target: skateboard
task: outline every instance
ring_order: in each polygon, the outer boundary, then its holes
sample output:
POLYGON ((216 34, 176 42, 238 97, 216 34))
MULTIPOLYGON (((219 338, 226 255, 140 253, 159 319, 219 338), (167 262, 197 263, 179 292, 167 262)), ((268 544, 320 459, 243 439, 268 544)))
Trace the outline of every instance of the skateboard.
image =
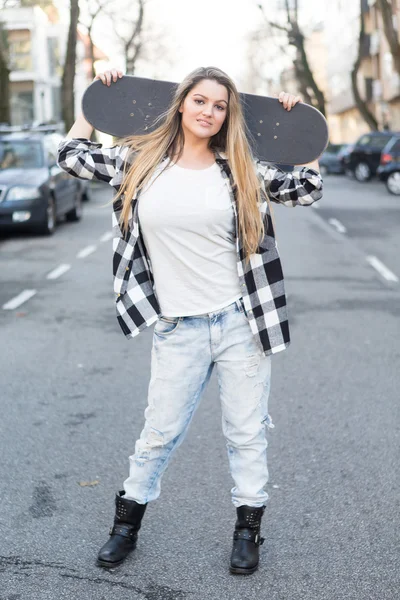
MULTIPOLYGON (((328 129, 326 119, 316 108, 304 103, 297 103, 289 113, 276 98, 240 93, 247 129, 247 135, 253 154, 256 158, 270 162, 290 165, 305 164, 317 159, 326 148, 328 141, 328 129)), ((101 80, 94 81, 86 90, 82 99, 82 110, 87 121, 96 129, 118 138, 138 134, 144 134, 155 129, 162 121, 156 121, 168 108, 178 84, 166 81, 161 81, 125 75, 109 86, 103 84, 101 80)))

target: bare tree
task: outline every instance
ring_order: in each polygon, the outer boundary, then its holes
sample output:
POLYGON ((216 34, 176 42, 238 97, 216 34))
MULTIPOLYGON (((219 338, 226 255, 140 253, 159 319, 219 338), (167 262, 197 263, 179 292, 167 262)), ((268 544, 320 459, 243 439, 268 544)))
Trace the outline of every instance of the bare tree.
POLYGON ((2 22, 0 22, 0 123, 10 123, 10 87, 9 76, 10 72, 9 61, 8 33, 2 22))
POLYGON ((94 51, 94 44, 92 35, 95 22, 98 16, 103 12, 106 5, 109 4, 109 0, 86 0, 87 13, 87 17, 81 18, 80 23, 85 26, 89 40, 90 57, 92 74, 93 79, 96 75, 94 65, 95 60, 94 51))
POLYGON ((378 0, 377 4, 378 4, 382 17, 385 35, 387 39, 393 59, 396 72, 400 75, 400 46, 398 36, 398 28, 395 24, 394 17, 394 6, 391 0, 378 0))
POLYGON ((165 30, 156 29, 155 23, 146 18, 146 7, 152 0, 129 0, 125 10, 120 0, 118 0, 118 4, 113 6, 110 2, 104 11, 113 25, 113 34, 121 49, 128 75, 135 75, 138 69, 144 67, 150 76, 157 78, 159 70, 164 70, 171 65, 171 57, 173 53, 174 40, 166 36, 165 30), (132 15, 132 9, 135 9, 134 16, 127 19, 126 15, 132 15), (112 10, 117 6, 118 10, 112 10))
POLYGON ((76 60, 77 27, 79 20, 79 0, 70 0, 70 19, 68 35, 67 47, 62 78, 61 94, 62 116, 67 132, 70 128, 75 120, 74 109, 75 98, 74 95, 74 85, 76 60))
POLYGON ((286 26, 270 20, 267 16, 262 5, 258 3, 258 7, 263 14, 265 20, 270 28, 278 30, 284 33, 288 43, 296 49, 296 55, 293 64, 297 81, 301 92, 306 102, 315 106, 322 114, 326 115, 324 92, 318 87, 309 63, 305 47, 305 37, 300 27, 298 19, 299 11, 298 0, 294 0, 293 6, 291 9, 289 0, 285 0, 286 26))
POLYGON ((363 8, 364 2, 360 0, 360 27, 358 43, 358 54, 351 73, 352 88, 355 102, 358 109, 361 115, 372 130, 378 130, 378 124, 376 118, 369 109, 366 101, 364 101, 358 88, 358 73, 361 65, 363 53, 363 49, 365 46, 366 35, 365 33, 364 12, 363 8))
POLYGON ((123 52, 126 66, 126 74, 134 75, 136 65, 142 51, 143 45, 143 34, 144 16, 145 0, 137 0, 137 16, 132 22, 125 19, 121 24, 121 20, 113 11, 109 16, 113 25, 114 33, 120 44, 123 52))

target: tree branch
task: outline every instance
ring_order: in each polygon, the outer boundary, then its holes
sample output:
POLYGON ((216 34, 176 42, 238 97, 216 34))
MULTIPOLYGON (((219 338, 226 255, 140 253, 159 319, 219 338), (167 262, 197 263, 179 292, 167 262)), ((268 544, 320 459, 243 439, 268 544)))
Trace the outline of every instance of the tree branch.
POLYGON ((361 97, 358 87, 358 73, 362 60, 362 52, 365 36, 365 28, 363 12, 363 2, 360 0, 360 28, 358 44, 358 54, 351 73, 352 88, 355 102, 360 113, 371 129, 372 130, 378 130, 378 124, 376 119, 369 109, 366 102, 361 97))

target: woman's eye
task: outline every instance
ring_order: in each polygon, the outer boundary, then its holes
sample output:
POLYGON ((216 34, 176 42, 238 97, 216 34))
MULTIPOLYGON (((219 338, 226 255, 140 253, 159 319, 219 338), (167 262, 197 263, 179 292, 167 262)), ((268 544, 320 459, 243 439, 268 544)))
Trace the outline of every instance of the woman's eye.
MULTIPOLYGON (((203 100, 199 99, 195 99, 193 100, 197 103, 200 102, 204 102, 203 100)), ((224 107, 219 105, 217 105, 217 108, 220 110, 224 110, 224 107)))

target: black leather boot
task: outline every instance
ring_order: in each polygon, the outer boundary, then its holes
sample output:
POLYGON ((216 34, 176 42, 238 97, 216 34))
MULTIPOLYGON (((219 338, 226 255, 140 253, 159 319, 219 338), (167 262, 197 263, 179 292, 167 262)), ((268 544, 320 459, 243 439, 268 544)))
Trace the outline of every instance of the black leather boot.
POLYGON ((230 572, 236 574, 248 574, 252 573, 258 568, 259 558, 259 546, 263 544, 265 538, 260 537, 261 518, 265 510, 265 506, 257 507, 243 505, 236 508, 237 515, 237 519, 233 536, 233 547, 231 557, 230 572))
POLYGON ((110 568, 120 565, 130 552, 135 549, 139 530, 141 526, 141 521, 146 509, 147 504, 140 504, 133 500, 125 499, 121 496, 125 495, 125 491, 121 490, 115 497, 116 511, 114 519, 114 525, 109 532, 110 538, 99 551, 97 562, 99 566, 110 568))

